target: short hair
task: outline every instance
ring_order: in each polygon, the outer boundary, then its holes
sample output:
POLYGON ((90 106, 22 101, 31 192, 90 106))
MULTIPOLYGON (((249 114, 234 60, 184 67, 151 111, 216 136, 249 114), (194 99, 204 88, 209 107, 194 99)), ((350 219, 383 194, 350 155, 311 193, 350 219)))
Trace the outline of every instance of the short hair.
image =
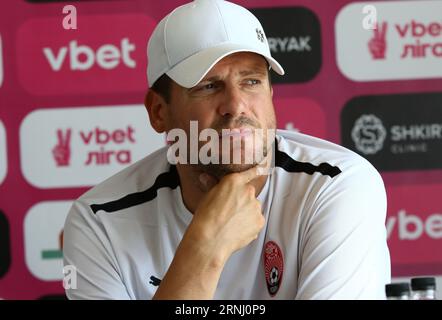
MULTIPOLYGON (((173 80, 165 73, 159 77, 154 83, 150 89, 154 91, 163 98, 166 103, 169 104, 171 99, 171 88, 172 82, 173 80)), ((272 83, 271 78, 271 73, 269 68, 267 73, 268 77, 269 85, 270 87, 272 83)))
POLYGON ((159 77, 154 83, 151 88, 154 91, 164 99, 167 104, 171 103, 170 102, 171 96, 171 88, 172 82, 173 80, 165 73, 159 77))

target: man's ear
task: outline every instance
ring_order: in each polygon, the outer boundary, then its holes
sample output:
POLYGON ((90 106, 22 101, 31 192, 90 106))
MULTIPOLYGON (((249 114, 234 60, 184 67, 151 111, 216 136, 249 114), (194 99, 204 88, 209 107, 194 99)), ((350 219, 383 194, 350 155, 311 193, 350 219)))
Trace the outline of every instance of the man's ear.
POLYGON ((146 94, 144 103, 147 111, 149 115, 149 119, 152 127, 159 133, 165 132, 166 130, 167 113, 166 112, 167 105, 163 98, 158 94, 154 91, 149 88, 146 94))

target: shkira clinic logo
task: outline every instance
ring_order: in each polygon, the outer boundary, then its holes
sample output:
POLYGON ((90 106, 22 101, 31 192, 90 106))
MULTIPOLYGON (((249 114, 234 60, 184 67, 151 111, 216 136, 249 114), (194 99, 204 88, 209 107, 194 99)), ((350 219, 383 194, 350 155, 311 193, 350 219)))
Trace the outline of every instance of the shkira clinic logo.
POLYGON ((385 171, 442 169, 442 108, 442 93, 418 93, 411 94, 377 95, 355 97, 345 104, 341 114, 341 128, 342 142, 344 146, 357 152, 371 162, 378 170, 385 171))
POLYGON ((359 151, 365 154, 375 154, 383 148, 383 144, 387 134, 381 120, 373 114, 363 115, 359 118, 356 121, 351 134, 356 147, 359 151))

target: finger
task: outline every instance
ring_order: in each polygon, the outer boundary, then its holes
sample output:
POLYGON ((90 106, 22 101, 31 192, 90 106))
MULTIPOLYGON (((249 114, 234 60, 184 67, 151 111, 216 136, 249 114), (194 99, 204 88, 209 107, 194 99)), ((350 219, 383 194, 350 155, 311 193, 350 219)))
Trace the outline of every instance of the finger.
POLYGON ((60 146, 64 146, 65 145, 65 141, 64 132, 62 129, 58 129, 57 132, 58 143, 60 146))
POLYGON ((57 136, 58 144, 62 144, 63 138, 63 133, 61 129, 57 129, 57 136))
POLYGON ((376 22, 375 27, 373 30, 374 34, 374 39, 378 39, 379 37, 379 24, 377 23, 376 22))
POLYGON ((236 174, 238 178, 240 183, 245 184, 246 184, 258 177, 259 175, 258 168, 259 170, 258 166, 255 166, 247 170, 236 174))
POLYGON ((387 22, 383 22, 382 25, 380 33, 381 39, 385 39, 385 37, 387 29, 387 22))
POLYGON ((69 129, 66 131, 66 135, 64 143, 65 146, 68 146, 70 142, 71 136, 71 129, 69 129))
POLYGON ((70 137, 71 133, 71 129, 68 129, 64 132, 63 132, 61 145, 64 147, 67 147, 69 144, 70 137))

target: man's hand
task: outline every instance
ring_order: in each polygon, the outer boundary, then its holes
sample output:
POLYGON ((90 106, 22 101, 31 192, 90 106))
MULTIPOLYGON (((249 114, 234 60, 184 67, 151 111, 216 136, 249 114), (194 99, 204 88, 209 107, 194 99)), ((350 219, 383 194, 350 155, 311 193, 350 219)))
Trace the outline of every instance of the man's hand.
MULTIPOLYGON (((188 231, 188 236, 211 245, 219 253, 222 260, 227 259, 234 252, 240 249, 256 239, 265 222, 260 203, 256 198, 255 188, 249 183, 253 180, 258 177, 258 168, 257 166, 243 172, 230 174, 221 179, 206 195, 202 200, 194 215, 194 217, 188 231)), ((210 177, 206 177, 206 181, 209 181, 210 177)))
MULTIPOLYGON (((261 209, 261 205, 255 195, 255 188, 249 183, 259 176, 258 166, 243 172, 230 174, 222 178, 203 198, 195 213, 194 217, 177 249, 175 256, 153 299, 212 299, 214 295, 220 276, 226 262, 233 252, 244 247, 257 237, 265 222, 261 209)), ((209 183, 213 185, 215 181, 210 181, 203 177, 209 183)))

